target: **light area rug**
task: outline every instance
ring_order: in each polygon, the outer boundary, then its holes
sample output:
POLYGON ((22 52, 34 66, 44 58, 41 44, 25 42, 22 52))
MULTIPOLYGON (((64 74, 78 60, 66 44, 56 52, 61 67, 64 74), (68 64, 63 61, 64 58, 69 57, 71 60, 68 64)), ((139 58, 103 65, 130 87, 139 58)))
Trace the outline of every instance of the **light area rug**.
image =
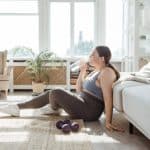
POLYGON ((16 150, 93 150, 92 145, 88 136, 84 131, 84 125, 82 120, 74 120, 77 121, 80 125, 80 129, 78 133, 74 133, 66 134, 62 133, 62 131, 57 129, 55 126, 56 122, 58 119, 57 117, 50 117, 48 118, 41 119, 23 118, 1 118, 0 121, 0 150, 11 150, 9 149, 16 150))

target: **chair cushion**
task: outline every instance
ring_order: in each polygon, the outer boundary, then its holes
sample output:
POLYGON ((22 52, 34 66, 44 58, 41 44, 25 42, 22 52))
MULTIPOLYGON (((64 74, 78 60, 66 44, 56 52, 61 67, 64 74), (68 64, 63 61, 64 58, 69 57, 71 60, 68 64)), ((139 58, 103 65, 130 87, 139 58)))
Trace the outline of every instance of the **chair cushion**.
POLYGON ((9 86, 9 81, 0 81, 0 90, 8 90, 9 86))
POLYGON ((3 74, 3 54, 4 53, 0 52, 0 74, 3 74))
POLYGON ((141 85, 141 86, 125 88, 123 91, 123 109, 125 114, 130 118, 134 118, 134 122, 138 124, 142 130, 143 129, 150 137, 150 118, 149 120, 150 114, 150 85, 141 85))
POLYGON ((6 67, 7 55, 7 51, 0 51, 0 74, 3 74, 4 72, 4 68, 6 67))
POLYGON ((10 76, 6 75, 0 75, 0 81, 8 81, 10 76))

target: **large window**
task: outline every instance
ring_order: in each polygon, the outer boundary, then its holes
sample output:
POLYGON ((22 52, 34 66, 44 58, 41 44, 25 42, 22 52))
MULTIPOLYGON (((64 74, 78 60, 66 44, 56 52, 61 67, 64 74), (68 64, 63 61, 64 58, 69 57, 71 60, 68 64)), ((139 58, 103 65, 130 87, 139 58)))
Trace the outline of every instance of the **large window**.
POLYGON ((122 36, 123 38, 123 23, 123 0, 115 0, 115 2, 112 0, 106 0, 106 45, 107 45, 111 48, 113 57, 122 57, 122 52, 123 40, 122 36))
POLYGON ((94 42, 94 2, 86 1, 82 2, 70 1, 61 2, 57 1, 58 2, 50 2, 50 49, 56 53, 60 56, 68 56, 66 55, 73 56, 79 56, 88 55, 90 50, 93 48, 94 42))
POLYGON ((0 3, 0 50, 2 50, 7 49, 9 52, 9 56, 11 56, 15 55, 15 57, 25 57, 29 54, 27 49, 31 49, 35 52, 37 52, 39 43, 38 40, 38 1, 34 0, 27 0, 29 1, 23 0, 19 0, 21 1, 15 0, 1 0, 0 3))
POLYGON ((66 52, 69 48, 70 50, 70 7, 69 3, 57 3, 53 2, 55 3, 51 3, 50 20, 50 42, 51 50, 59 55, 63 56, 66 55, 66 52))
POLYGON ((74 42, 74 48, 72 52, 73 55, 88 55, 91 50, 93 46, 94 40, 94 8, 94 4, 91 2, 86 3, 82 2, 78 3, 75 3, 75 25, 74 32, 75 30, 74 42))

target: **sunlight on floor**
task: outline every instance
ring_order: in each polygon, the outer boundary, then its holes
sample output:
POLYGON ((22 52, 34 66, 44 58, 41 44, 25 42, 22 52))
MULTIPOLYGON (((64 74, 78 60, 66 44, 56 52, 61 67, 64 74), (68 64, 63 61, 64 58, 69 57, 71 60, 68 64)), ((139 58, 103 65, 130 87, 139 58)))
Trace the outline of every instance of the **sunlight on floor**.
POLYGON ((94 143, 121 143, 119 141, 112 138, 113 137, 108 136, 105 134, 102 135, 104 136, 94 135, 90 135, 91 142, 94 143))
POLYGON ((69 133, 71 134, 64 135, 60 135, 56 134, 55 137, 55 139, 56 141, 60 141, 63 142, 61 141, 66 142, 79 142, 77 143, 85 142, 89 141, 89 139, 87 135, 88 134, 82 133, 69 133))
POLYGON ((85 132, 90 132, 91 130, 91 128, 84 128, 83 126, 82 131, 85 132))
POLYGON ((110 137, 105 134, 102 135, 104 136, 94 135, 88 135, 84 133, 70 133, 72 134, 62 135, 55 135, 55 139, 56 141, 71 142, 78 142, 78 143, 82 142, 86 142, 91 141, 93 143, 120 143, 119 141, 114 139, 115 138, 110 137))
POLYGON ((21 130, 23 128, 28 126, 32 124, 33 122, 33 120, 28 120, 30 119, 26 120, 25 119, 23 120, 22 118, 21 122, 18 118, 13 117, 11 118, 5 118, 4 120, 4 118, 0 120, 0 131, 2 127, 2 129, 8 131, 11 130, 9 131, 18 130, 18 131, 21 130))
POLYGON ((8 143, 12 142, 10 143, 14 142, 18 142, 16 143, 21 142, 27 142, 29 139, 29 135, 30 133, 26 131, 18 131, 12 132, 14 131, 9 132, 3 131, 5 132, 1 132, 0 137, 0 142, 10 142, 8 143))
POLYGON ((7 98, 2 91, 1 93, 0 91, 0 102, 22 102, 28 100, 32 98, 32 92, 28 91, 27 92, 25 91, 21 92, 21 91, 16 92, 16 91, 12 93, 10 92, 9 91, 7 98))
POLYGON ((29 99, 30 97, 31 99, 31 96, 23 95, 8 95, 7 98, 3 97, 1 97, 0 101, 3 102, 3 101, 6 102, 21 102, 29 99))

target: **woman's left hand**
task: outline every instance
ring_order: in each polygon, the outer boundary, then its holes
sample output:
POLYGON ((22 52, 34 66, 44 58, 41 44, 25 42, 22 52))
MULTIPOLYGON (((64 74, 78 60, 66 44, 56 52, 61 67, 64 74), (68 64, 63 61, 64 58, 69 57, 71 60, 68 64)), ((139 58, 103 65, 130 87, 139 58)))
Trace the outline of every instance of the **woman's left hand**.
POLYGON ((106 124, 107 131, 108 130, 112 132, 113 131, 123 132, 126 131, 122 128, 117 126, 110 123, 106 124))

